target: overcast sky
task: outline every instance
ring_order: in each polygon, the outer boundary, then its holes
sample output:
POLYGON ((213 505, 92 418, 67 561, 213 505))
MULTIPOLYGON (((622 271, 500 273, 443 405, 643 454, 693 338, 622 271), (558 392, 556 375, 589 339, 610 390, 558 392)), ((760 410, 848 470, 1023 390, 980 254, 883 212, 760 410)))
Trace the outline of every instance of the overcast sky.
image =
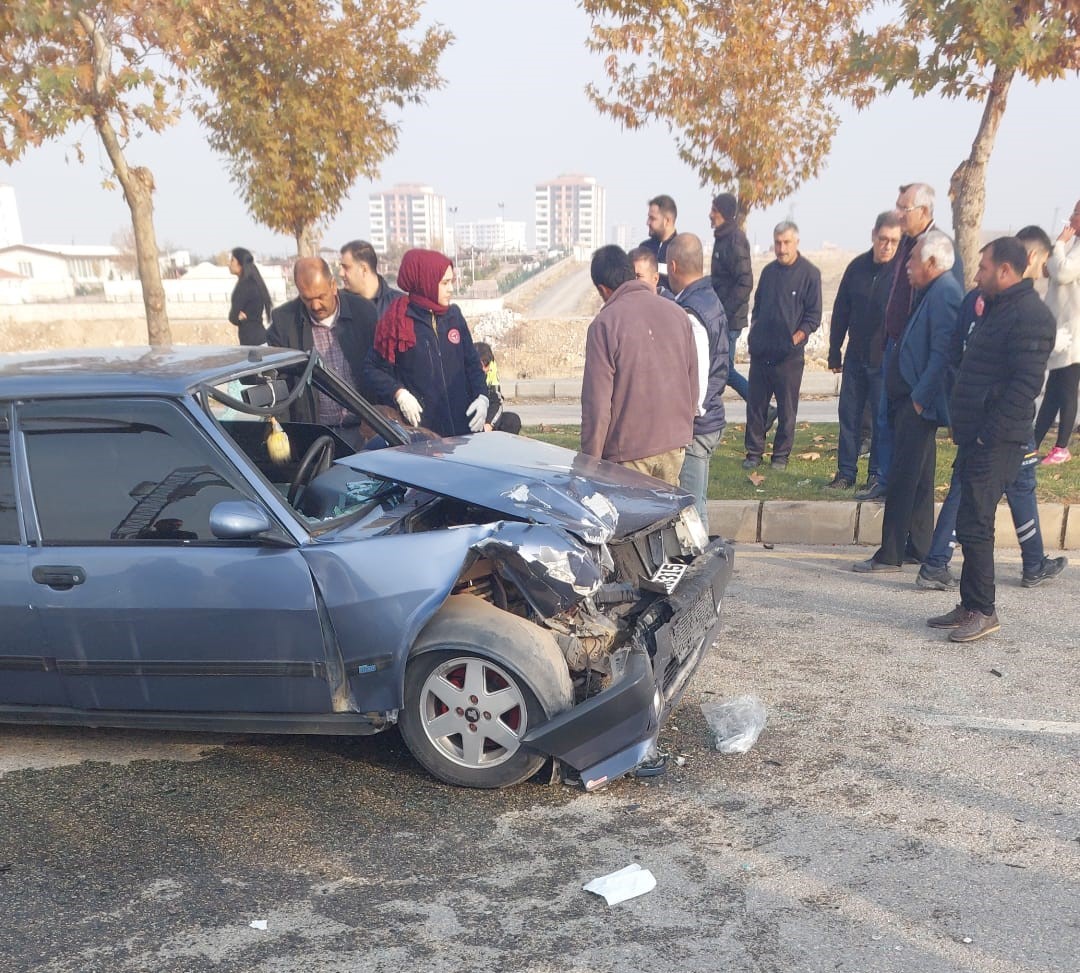
MULTIPOLYGON (((662 192, 673 196, 679 207, 678 229, 708 235, 707 210, 715 187, 701 188, 661 126, 630 133, 596 112, 583 93, 588 81, 602 82, 598 56, 585 50, 589 19, 571 0, 428 0, 421 22, 442 21, 457 35, 440 66, 446 86, 403 114, 399 150, 384 162, 378 182, 359 182, 323 238, 331 247, 368 233, 367 198, 371 191, 405 181, 429 183, 457 209, 457 221, 497 218, 527 220, 531 239, 533 186, 538 182, 571 172, 593 175, 607 191, 607 224, 630 223, 643 238, 647 198, 662 192)), ((938 189, 940 222, 951 224, 946 194, 950 172, 968 154, 982 108, 977 104, 933 98, 916 100, 901 91, 860 113, 847 110, 825 171, 790 199, 749 218, 748 233, 753 243, 767 247, 775 222, 792 215, 801 227, 803 249, 812 250, 827 242, 851 249, 867 246, 874 215, 893 204, 899 182, 927 181, 938 189)), ((1040 223, 1054 236, 1080 194, 1079 80, 1074 74, 1065 81, 1035 87, 1023 82, 1014 85, 989 169, 986 229, 1014 230, 1027 223, 1040 223)), ((293 242, 256 224, 238 198, 220 158, 210 152, 195 121, 187 118, 163 135, 146 134, 128 148, 129 162, 149 166, 156 178, 156 224, 159 243, 205 255, 245 245, 262 257, 292 254, 293 242)), ((0 166, 0 181, 14 185, 26 243, 106 243, 129 222, 121 194, 103 189, 105 156, 92 130, 82 138, 88 162, 77 163, 69 139, 30 151, 16 166, 0 166)))

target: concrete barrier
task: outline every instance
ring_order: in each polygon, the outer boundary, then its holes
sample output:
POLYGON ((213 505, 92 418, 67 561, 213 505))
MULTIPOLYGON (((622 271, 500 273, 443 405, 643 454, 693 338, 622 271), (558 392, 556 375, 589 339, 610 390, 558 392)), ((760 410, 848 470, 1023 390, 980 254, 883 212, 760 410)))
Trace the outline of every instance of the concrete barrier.
POLYGON ((849 502, 788 501, 771 501, 764 503, 761 515, 760 539, 763 543, 818 544, 834 544, 849 545, 854 543, 857 512, 857 504, 849 502))
POLYGON ((760 502, 752 500, 714 500, 707 503, 709 520, 708 530, 710 534, 745 543, 755 543, 759 538, 760 502))
POLYGON ((1063 537, 1062 548, 1066 550, 1075 550, 1080 548, 1080 505, 1070 505, 1065 512, 1065 522, 1063 530, 1063 537))

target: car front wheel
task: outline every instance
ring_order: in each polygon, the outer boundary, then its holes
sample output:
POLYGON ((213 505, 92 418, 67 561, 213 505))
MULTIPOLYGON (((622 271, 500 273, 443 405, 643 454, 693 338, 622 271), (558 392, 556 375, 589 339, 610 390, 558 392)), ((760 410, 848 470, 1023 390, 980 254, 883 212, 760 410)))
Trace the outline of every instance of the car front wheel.
POLYGON ((529 778, 542 767, 547 758, 520 746, 526 731, 572 705, 572 692, 566 665, 556 647, 546 645, 547 635, 524 620, 501 611, 470 596, 452 598, 419 639, 405 672, 403 707, 399 715, 400 734, 415 757, 431 774, 449 784, 482 788, 508 787, 529 778))

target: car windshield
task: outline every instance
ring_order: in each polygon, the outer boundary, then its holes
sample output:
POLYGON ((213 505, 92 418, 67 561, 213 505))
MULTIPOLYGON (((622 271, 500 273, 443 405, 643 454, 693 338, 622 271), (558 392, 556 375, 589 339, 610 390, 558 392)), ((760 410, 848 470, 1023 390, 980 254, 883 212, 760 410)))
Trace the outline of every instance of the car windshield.
POLYGON ((395 504, 405 491, 398 484, 335 464, 336 460, 362 450, 385 448, 408 440, 390 412, 373 407, 314 357, 291 367, 251 371, 199 389, 205 409, 311 532, 319 532, 375 511, 386 503, 395 504))

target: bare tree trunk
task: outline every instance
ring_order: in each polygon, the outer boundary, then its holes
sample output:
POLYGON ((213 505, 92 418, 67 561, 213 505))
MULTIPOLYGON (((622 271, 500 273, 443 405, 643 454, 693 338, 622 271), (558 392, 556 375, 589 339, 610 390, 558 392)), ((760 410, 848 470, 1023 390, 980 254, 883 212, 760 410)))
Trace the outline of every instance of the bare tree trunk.
POLYGON ((318 256, 321 246, 321 235, 316 224, 310 223, 301 227, 295 236, 298 257, 311 257, 318 256))
POLYGON ((1014 69, 997 67, 990 85, 979 127, 968 158, 959 165, 951 177, 949 195, 952 205, 953 225, 959 258, 962 262, 966 287, 973 287, 981 246, 981 231, 985 208, 986 186, 986 171, 1006 105, 1008 92, 1014 76, 1014 69))
MULTIPOLYGON (((170 344, 172 340, 165 305, 165 296, 161 278, 156 239, 154 231, 152 196, 154 185, 152 174, 145 167, 128 167, 119 138, 106 112, 102 110, 95 113, 95 126, 121 186, 132 217, 138 271, 142 289, 150 345, 170 344)), ((110 50, 105 36, 89 16, 80 12, 76 16, 94 45, 95 79, 95 92, 102 93, 110 68, 110 50)))

